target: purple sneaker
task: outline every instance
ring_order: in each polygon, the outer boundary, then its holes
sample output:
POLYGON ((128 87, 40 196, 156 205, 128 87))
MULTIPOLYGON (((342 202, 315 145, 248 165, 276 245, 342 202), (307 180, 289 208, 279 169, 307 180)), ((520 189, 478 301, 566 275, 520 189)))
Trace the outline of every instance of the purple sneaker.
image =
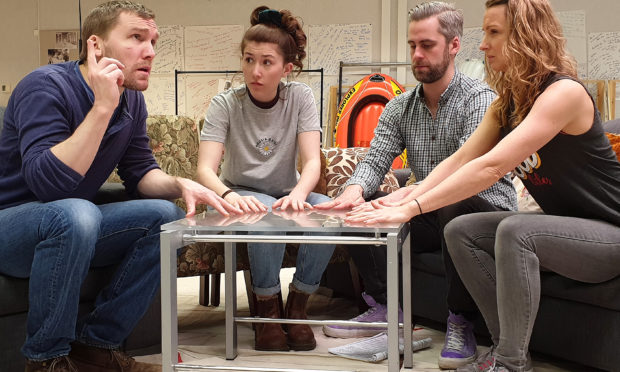
MULTIPOLYGON (((387 330, 384 328, 375 328, 356 326, 324 325, 323 330, 324 334, 331 337, 342 338, 353 338, 368 337, 376 335, 387 330)), ((374 299, 369 295, 362 293, 363 298, 370 308, 365 312, 351 319, 351 321, 368 322, 387 322, 387 305, 376 303, 374 299)), ((402 311, 399 306, 399 322, 402 322, 403 316, 402 311)))
POLYGON ((461 366, 471 363, 476 360, 476 340, 473 331, 473 323, 467 320, 464 316, 455 314, 450 312, 448 317, 447 328, 444 347, 441 352, 438 362, 439 367, 443 369, 455 369, 461 366))

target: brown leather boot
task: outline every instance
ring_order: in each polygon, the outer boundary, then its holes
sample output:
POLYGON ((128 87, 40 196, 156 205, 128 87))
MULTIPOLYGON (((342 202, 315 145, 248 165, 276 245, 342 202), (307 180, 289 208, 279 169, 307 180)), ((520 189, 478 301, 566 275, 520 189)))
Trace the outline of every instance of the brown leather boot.
MULTIPOLYGON (((312 330, 309 325, 301 324, 288 324, 287 342, 291 349, 296 351, 309 350, 313 350, 316 346, 316 341, 312 330)), ((286 319, 307 319, 306 310, 306 306, 309 295, 299 290, 291 284, 289 286, 289 292, 286 304, 286 319)))
POLYGON ((43 361, 34 361, 26 360, 26 364, 25 369, 26 372, 78 372, 77 368, 72 362, 68 356, 59 357, 43 361))
MULTIPOLYGON (((288 351, 289 349, 286 336, 280 324, 276 323, 255 323, 255 349, 262 351, 288 351)), ((278 297, 278 294, 270 296, 256 296, 257 302, 257 313, 259 317, 266 318, 280 318, 280 309, 278 297)))
POLYGON ((76 342, 71 344, 71 351, 69 355, 71 359, 78 368, 79 372, 108 372, 112 371, 125 372, 162 372, 162 365, 139 362, 135 361, 133 358, 118 350, 99 348, 76 342))

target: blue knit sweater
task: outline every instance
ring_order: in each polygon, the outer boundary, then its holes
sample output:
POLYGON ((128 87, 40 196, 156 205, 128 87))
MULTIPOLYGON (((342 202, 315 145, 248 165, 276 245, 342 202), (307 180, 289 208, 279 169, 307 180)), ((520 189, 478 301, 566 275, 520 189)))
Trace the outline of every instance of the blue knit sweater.
POLYGON ((71 136, 91 109, 94 101, 94 94, 83 79, 77 61, 44 66, 27 75, 17 86, 9 100, 4 117, 4 127, 0 135, 0 209, 36 200, 45 202, 66 198, 80 198, 91 200, 116 166, 128 192, 135 193, 140 180, 150 169, 159 168, 148 145, 145 122, 147 115, 146 106, 141 92, 125 89, 118 106, 111 119, 96 156, 89 170, 83 177, 53 155, 50 148, 71 136))

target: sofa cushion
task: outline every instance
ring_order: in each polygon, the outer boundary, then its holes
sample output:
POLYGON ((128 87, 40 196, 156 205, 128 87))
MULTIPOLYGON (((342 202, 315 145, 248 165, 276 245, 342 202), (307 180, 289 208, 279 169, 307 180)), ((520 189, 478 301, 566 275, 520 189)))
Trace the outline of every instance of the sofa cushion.
POLYGON ((620 134, 620 119, 615 119, 605 122, 603 125, 606 132, 612 132, 610 133, 620 134))
POLYGON ((541 280, 542 294, 546 296, 588 304, 616 311, 620 311, 620 276, 602 283, 586 283, 577 281, 549 272, 541 272, 541 280))
POLYGON ((0 291, 1 295, 0 308, 0 316, 3 316, 25 312, 28 308, 28 296, 29 280, 0 275, 0 291))
MULTIPOLYGON (((357 165, 367 154, 369 148, 361 147, 352 147, 350 148, 335 148, 323 149, 326 159, 327 165, 325 178, 327 183, 326 188, 326 195, 333 198, 343 191, 343 187, 352 175, 357 165)), ((383 182, 379 187, 378 191, 389 193, 396 191, 399 187, 398 181, 391 168, 384 178, 383 182)))
MULTIPOLYGON (((17 278, 5 275, 0 275, 0 316, 20 313, 28 311, 28 301, 29 279, 17 278)), ((115 270, 114 266, 99 268, 91 268, 82 285, 80 293, 80 302, 93 302, 98 294, 105 285, 107 285, 115 270)))
MULTIPOLYGON (((578 302, 617 311, 620 311, 620 277, 601 283, 586 283, 573 280, 552 272, 546 271, 541 272, 541 281, 542 295, 559 299, 578 302)), ((419 271, 435 275, 445 276, 445 271, 441 253, 438 249, 434 252, 412 253, 411 260, 412 271, 419 271)))
POLYGON ((442 254, 440 249, 435 251, 418 253, 412 252, 411 255, 411 267, 412 271, 420 271, 440 276, 445 276, 445 268, 443 263, 443 259, 442 254))

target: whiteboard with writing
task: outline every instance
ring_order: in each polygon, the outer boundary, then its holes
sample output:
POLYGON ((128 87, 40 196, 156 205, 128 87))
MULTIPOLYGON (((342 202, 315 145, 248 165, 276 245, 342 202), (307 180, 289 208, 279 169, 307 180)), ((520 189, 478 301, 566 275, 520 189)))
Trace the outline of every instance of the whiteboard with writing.
POLYGON ((588 79, 601 79, 605 80, 620 79, 620 32, 601 32, 599 33, 590 33, 588 41, 588 79))
POLYGON ((580 78, 585 79, 587 78, 587 45, 586 38, 586 15, 584 10, 577 10, 573 11, 564 11, 556 13, 561 24, 563 33, 567 43, 566 45, 569 52, 575 59, 578 64, 578 74, 580 78))
MULTIPOLYGON (((175 98, 174 75, 170 75, 152 75, 149 80, 149 88, 143 92, 148 112, 151 115, 159 114, 166 115, 175 115, 175 98)), ((178 88, 179 104, 179 112, 180 114, 185 112, 184 101, 185 103, 185 87, 184 83, 180 82, 178 88)))
POLYGON ((221 76, 205 75, 189 75, 185 77, 186 103, 186 110, 183 111, 185 115, 196 118, 203 118, 210 103, 212 98, 221 91, 222 91, 225 84, 225 78, 221 76))
POLYGON ((339 70, 339 62, 342 61, 349 63, 363 63, 371 62, 372 28, 372 24, 331 24, 327 25, 310 25, 308 34, 309 44, 308 49, 310 69, 315 69, 324 68, 325 75, 337 75, 339 70))
POLYGON ((455 61, 457 65, 466 61, 467 60, 478 59, 476 60, 484 61, 484 54, 479 48, 484 34, 480 27, 474 27, 470 28, 463 28, 463 35, 461 39, 461 43, 460 50, 457 55, 455 61))
POLYGON ((183 34, 183 26, 177 25, 172 25, 170 26, 160 26, 159 28, 160 36, 155 48, 156 54, 152 68, 152 72, 157 74, 174 73, 174 70, 183 70, 183 51, 184 47, 183 34))
POLYGON ((243 27, 240 25, 227 25, 223 26, 189 26, 185 27, 185 70, 193 71, 202 70, 238 70, 240 65, 240 52, 239 48, 240 42, 243 36, 243 27))

